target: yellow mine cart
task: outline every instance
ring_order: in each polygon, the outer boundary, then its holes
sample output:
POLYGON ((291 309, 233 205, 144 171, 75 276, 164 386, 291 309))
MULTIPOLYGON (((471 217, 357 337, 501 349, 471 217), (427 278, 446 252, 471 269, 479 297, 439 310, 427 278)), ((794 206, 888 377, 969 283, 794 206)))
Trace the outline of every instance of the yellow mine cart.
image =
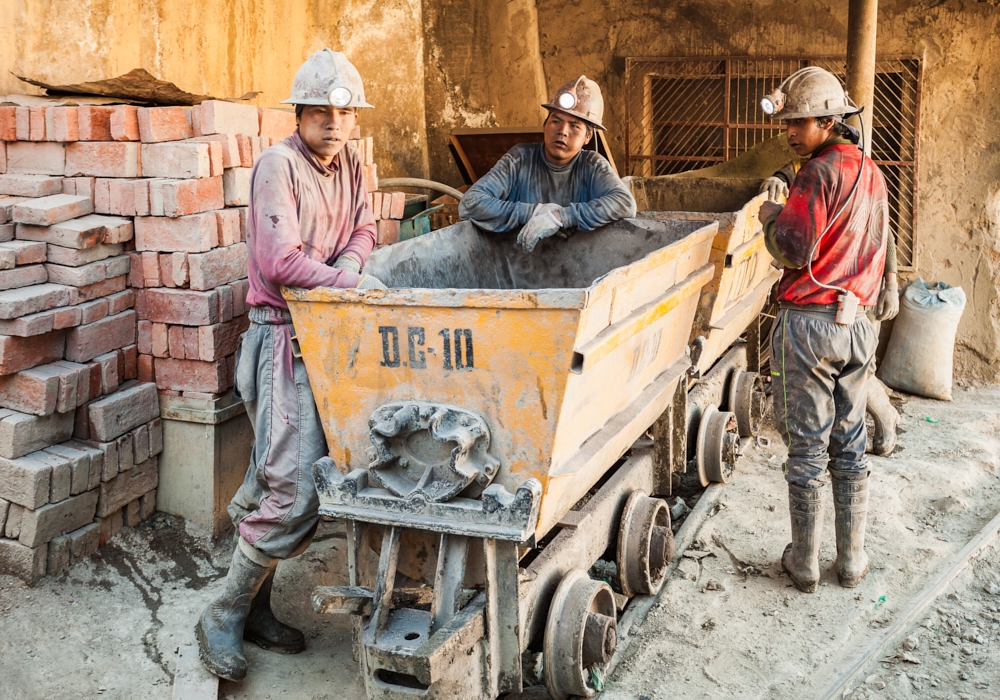
MULTIPOLYGON (((618 585, 625 596, 658 592, 674 548, 669 512, 660 495, 670 493, 672 475, 687 468, 688 381, 710 386, 717 405, 736 367, 747 368, 743 347, 719 359, 723 380, 701 373, 688 348, 699 306, 720 273, 712 259, 720 227, 717 219, 650 216, 543 242, 530 254, 521 252, 512 236, 484 233, 465 222, 374 252, 365 269, 389 285, 388 291, 284 290, 329 445, 329 455, 313 467, 324 517, 347 521, 350 586, 318 588, 313 601, 317 610, 355 614, 356 646, 369 698, 494 698, 536 680, 522 673, 522 655, 542 658, 543 680, 552 698, 592 697, 617 644, 615 593, 606 582, 592 580, 587 572, 609 547, 617 551, 618 585), (653 449, 635 446, 651 430, 653 449), (370 549, 379 551, 377 567, 370 566, 370 549)), ((740 446, 736 424, 715 420, 713 480, 725 480, 740 446)), ((715 347, 699 337, 698 348, 715 347)))

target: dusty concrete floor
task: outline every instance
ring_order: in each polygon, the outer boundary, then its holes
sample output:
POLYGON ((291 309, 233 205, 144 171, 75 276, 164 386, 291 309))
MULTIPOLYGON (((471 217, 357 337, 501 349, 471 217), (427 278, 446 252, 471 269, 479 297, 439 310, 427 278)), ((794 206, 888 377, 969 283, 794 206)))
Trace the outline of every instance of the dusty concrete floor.
MULTIPOLYGON (((959 550, 1000 508, 1000 388, 957 390, 954 404, 912 399, 905 405, 899 451, 887 459, 876 459, 869 538, 872 572, 858 590, 841 589, 828 571, 818 592, 810 597, 794 590, 777 567, 777 558, 789 537, 782 472, 783 449, 773 432, 771 447, 753 450, 722 497, 723 508, 706 522, 698 537, 702 559, 685 558, 607 688, 604 698, 813 698, 821 692, 837 670, 880 634, 951 552, 959 550), (719 582, 725 590, 708 590, 709 581, 719 582)), ((226 547, 207 548, 173 519, 160 516, 134 530, 124 530, 102 551, 57 577, 28 588, 10 577, 0 576, 0 698, 170 698, 175 648, 193 642, 193 621, 221 585, 228 561, 226 547)), ((1000 583, 1000 555, 994 547, 935 604, 925 626, 915 629, 919 646, 908 652, 920 665, 895 659, 867 670, 851 698, 1000 698, 1000 598, 982 587, 1000 583)), ((277 614, 307 631, 309 647, 301 656, 279 656, 247 644, 251 673, 242 685, 223 683, 219 698, 361 699, 364 691, 351 655, 348 620, 312 613, 308 597, 315 586, 347 583, 341 555, 344 538, 337 528, 324 524, 308 553, 281 566, 275 583, 277 614)), ((834 560, 832 513, 828 507, 824 567, 834 560)))

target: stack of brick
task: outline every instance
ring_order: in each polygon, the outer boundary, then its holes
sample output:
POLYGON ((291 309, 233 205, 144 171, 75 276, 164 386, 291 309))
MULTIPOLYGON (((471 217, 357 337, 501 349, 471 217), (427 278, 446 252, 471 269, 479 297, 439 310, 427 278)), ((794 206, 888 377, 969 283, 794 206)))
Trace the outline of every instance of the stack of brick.
POLYGON ((377 245, 388 245, 398 242, 400 231, 400 222, 403 218, 406 197, 405 193, 379 190, 377 166, 374 162, 373 145, 373 137, 361 137, 360 128, 356 127, 349 144, 356 148, 363 164, 369 203, 377 223, 377 245))

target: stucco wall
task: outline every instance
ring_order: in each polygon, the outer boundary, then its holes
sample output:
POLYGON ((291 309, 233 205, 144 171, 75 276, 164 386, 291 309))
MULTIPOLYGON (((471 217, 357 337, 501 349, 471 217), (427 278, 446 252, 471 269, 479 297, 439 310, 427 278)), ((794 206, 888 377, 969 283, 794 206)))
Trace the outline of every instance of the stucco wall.
POLYGON ((362 111, 361 125, 366 134, 375 136, 380 175, 425 175, 427 171, 424 98, 422 0, 56 0, 4 0, 0 7, 0 94, 36 91, 17 80, 8 71, 45 81, 64 84, 117 76, 139 66, 192 92, 232 98, 253 90, 262 91, 255 103, 272 107, 288 96, 294 73, 307 55, 326 46, 346 53, 364 77, 368 101, 377 109, 362 111))

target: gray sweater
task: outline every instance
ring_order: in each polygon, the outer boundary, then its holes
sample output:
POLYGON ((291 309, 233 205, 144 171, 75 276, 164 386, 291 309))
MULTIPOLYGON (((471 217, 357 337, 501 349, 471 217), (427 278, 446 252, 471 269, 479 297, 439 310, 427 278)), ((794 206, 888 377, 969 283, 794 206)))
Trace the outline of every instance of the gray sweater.
POLYGON ((490 171, 473 185, 464 196, 459 207, 460 218, 472 220, 478 227, 495 232, 517 231, 531 218, 535 205, 542 203, 559 203, 563 229, 582 229, 591 230, 614 221, 635 216, 636 206, 634 198, 603 156, 592 150, 582 150, 567 166, 555 167, 544 156, 542 143, 518 144, 509 150, 490 171))

